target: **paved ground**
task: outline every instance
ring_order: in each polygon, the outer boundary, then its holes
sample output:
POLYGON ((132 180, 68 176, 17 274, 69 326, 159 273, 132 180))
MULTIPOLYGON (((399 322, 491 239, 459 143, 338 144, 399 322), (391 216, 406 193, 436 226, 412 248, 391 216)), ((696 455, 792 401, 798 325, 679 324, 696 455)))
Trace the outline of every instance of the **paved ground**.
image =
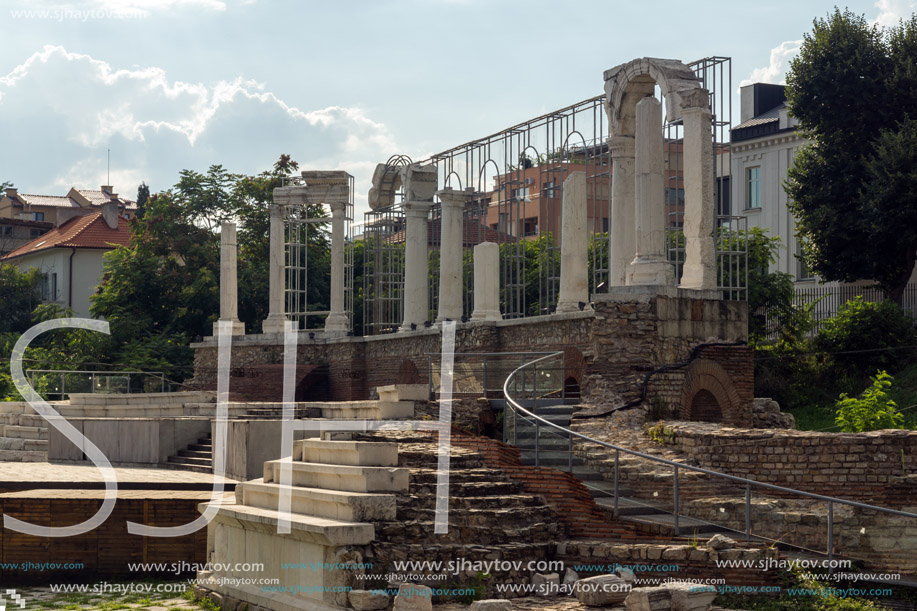
MULTIPOLYGON (((35 483, 35 488, 45 487, 45 485, 66 483, 72 487, 82 483, 104 484, 104 480, 101 471, 92 465, 63 465, 44 462, 34 463, 0 463, 0 486, 35 483)), ((178 470, 114 467, 119 483, 132 484, 144 484, 152 486, 196 485, 209 488, 212 484, 213 476, 209 474, 178 470)))
POLYGON ((88 591, 82 592, 73 591, 68 593, 53 592, 47 587, 16 587, 15 592, 25 604, 24 608, 12 600, 10 595, 6 594, 7 585, 0 589, 0 595, 5 597, 7 611, 22 609, 25 611, 40 610, 107 611, 118 609, 134 609, 152 611, 198 611, 207 608, 191 600, 190 595, 184 595, 174 592, 185 587, 187 582, 152 582, 126 584, 117 582, 83 586, 88 591), (94 586, 98 588, 109 587, 111 592, 91 591, 94 586), (134 591, 125 591, 125 586, 132 586, 134 591), (168 592, 155 590, 173 590, 168 592))

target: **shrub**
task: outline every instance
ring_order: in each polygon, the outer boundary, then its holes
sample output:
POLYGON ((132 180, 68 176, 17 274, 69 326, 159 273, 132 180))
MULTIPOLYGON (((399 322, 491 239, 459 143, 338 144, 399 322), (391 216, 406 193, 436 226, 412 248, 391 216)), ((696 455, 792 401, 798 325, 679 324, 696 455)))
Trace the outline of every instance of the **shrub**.
POLYGON ((913 319, 890 300, 877 303, 865 302, 861 296, 844 304, 835 316, 825 321, 815 339, 815 350, 831 354, 838 374, 859 378, 864 378, 876 370, 896 372, 914 355, 913 347, 917 341, 913 319))
POLYGON ((850 397, 845 393, 841 394, 837 404, 836 424, 845 432, 863 432, 883 429, 900 428, 903 422, 903 415, 898 412, 896 403, 888 397, 886 391, 892 386, 892 378, 886 371, 879 371, 871 379, 873 383, 871 387, 866 389, 859 398, 850 397))

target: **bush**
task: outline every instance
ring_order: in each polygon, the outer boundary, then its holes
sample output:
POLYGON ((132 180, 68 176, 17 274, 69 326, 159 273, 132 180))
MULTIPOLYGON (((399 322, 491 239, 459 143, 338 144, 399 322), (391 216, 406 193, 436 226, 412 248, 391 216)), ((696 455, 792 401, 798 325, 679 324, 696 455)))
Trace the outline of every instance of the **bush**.
POLYGON ((886 393, 892 386, 892 377, 886 371, 878 371, 875 377, 871 378, 873 385, 865 390, 860 397, 850 397, 845 393, 841 394, 837 404, 836 424, 840 427, 843 432, 862 432, 885 429, 900 428, 904 419, 902 414, 898 412, 896 402, 890 399, 886 393))
POLYGON ((815 350, 831 354, 837 375, 864 379, 873 372, 880 370, 898 372, 915 354, 913 347, 917 342, 917 336, 912 318, 891 301, 872 303, 864 301, 861 296, 843 305, 835 316, 825 321, 815 339, 815 350))

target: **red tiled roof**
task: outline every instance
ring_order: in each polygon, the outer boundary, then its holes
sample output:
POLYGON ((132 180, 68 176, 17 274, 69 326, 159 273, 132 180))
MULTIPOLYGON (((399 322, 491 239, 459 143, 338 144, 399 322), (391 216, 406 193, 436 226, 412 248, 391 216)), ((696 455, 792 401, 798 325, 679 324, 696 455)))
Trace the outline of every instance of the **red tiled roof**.
POLYGON ((61 225, 6 255, 3 259, 6 260, 35 253, 54 248, 112 249, 120 245, 128 245, 130 237, 129 221, 119 216, 117 229, 112 229, 107 225, 100 212, 70 219, 61 225))

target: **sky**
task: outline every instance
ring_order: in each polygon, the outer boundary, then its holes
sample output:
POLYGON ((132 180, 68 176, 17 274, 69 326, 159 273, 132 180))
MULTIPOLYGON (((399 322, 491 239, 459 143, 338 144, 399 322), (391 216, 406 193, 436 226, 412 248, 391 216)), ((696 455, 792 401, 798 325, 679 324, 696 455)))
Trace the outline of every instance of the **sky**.
MULTIPOLYGON (((0 0, 0 138, 0 181, 12 181, 22 193, 63 195, 72 186, 92 188, 111 183, 122 196, 134 198, 141 180, 157 192, 174 186, 183 168, 203 172, 216 163, 232 172, 253 174, 270 168, 282 153, 293 155, 303 169, 344 169, 355 176, 358 214, 364 206, 374 166, 395 154, 405 154, 416 160, 603 92, 603 70, 643 56, 692 60, 714 55, 731 57, 735 105, 739 85, 754 82, 783 83, 787 66, 816 17, 824 17, 836 3, 822 0, 772 0, 750 4, 732 1, 582 0, 575 2, 483 0, 171 0, 0 0)), ((845 6, 884 26, 917 11, 917 0, 852 0, 845 6)))

